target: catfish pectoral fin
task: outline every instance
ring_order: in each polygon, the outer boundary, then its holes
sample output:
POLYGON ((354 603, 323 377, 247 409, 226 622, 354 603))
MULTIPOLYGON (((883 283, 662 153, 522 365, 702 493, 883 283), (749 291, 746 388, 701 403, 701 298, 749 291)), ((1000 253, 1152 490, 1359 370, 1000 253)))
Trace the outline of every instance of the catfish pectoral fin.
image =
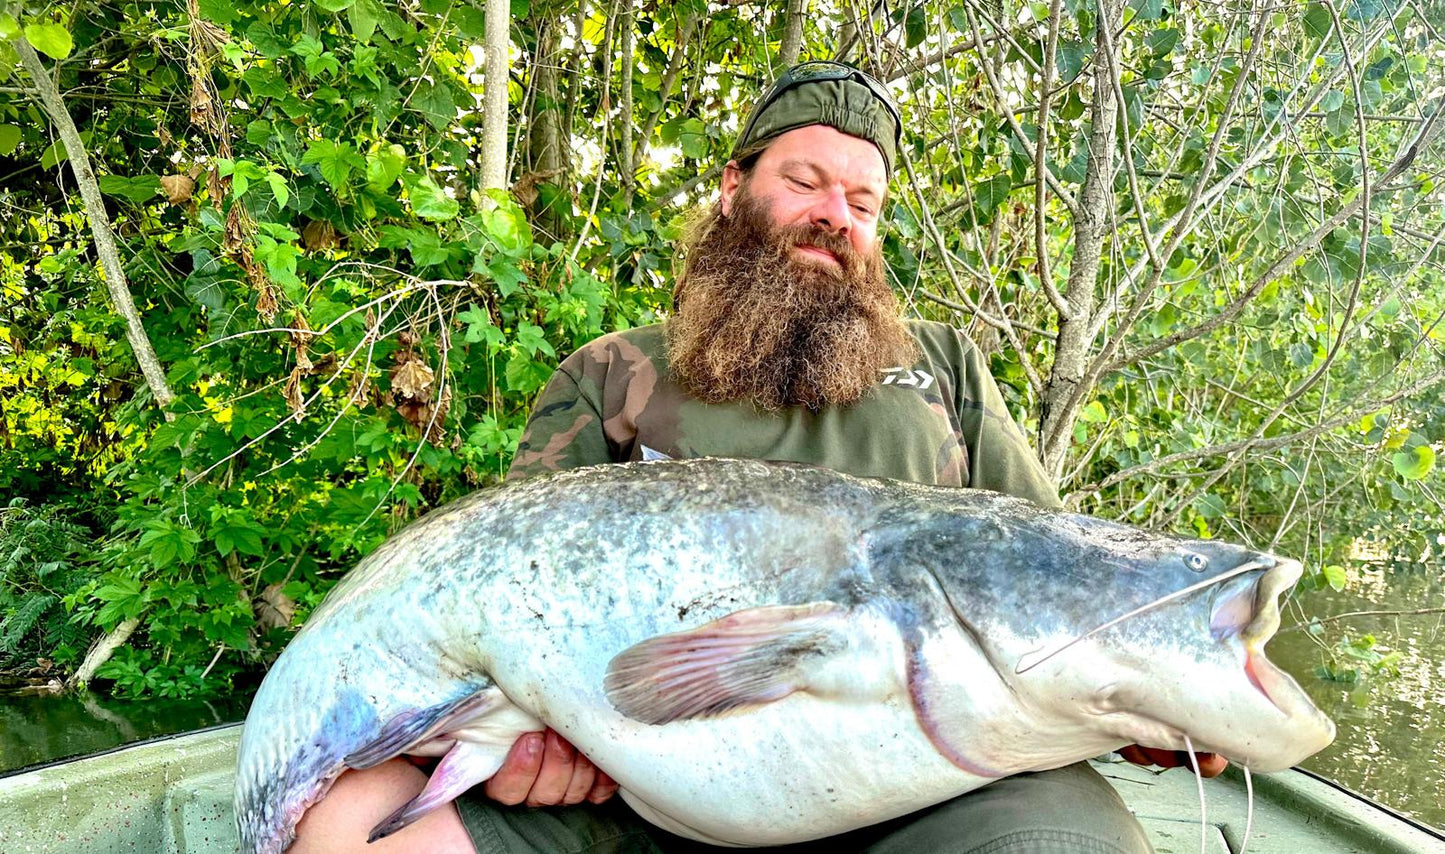
POLYGON ((347 755, 344 760, 347 767, 358 770, 368 769, 405 752, 416 745, 421 744, 450 729, 458 728, 464 723, 485 713, 489 707, 504 699, 495 687, 488 685, 480 690, 457 699, 423 709, 417 709, 394 717, 383 725, 380 734, 373 740, 347 755))
POLYGON ((678 720, 711 717, 741 706, 773 702, 808 686, 803 663, 847 648, 845 607, 828 602, 797 606, 774 606, 744 610, 689 631, 659 636, 634 645, 611 660, 604 683, 608 698, 620 713, 647 724, 663 724, 678 720))

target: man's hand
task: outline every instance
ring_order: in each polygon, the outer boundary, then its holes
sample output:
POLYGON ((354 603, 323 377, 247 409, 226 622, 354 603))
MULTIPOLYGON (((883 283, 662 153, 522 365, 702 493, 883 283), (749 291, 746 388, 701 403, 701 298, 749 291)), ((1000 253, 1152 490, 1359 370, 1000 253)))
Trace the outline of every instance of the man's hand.
POLYGON ((587 801, 597 805, 611 798, 617 791, 619 785, 549 727, 544 733, 527 733, 517 740, 500 770, 485 783, 484 791, 487 796, 504 804, 513 805, 523 803, 531 807, 572 805, 587 801))
MULTIPOLYGON (((1184 767, 1193 768, 1187 751, 1177 751, 1143 747, 1137 744, 1128 746, 1117 751, 1121 757, 1132 763, 1143 766, 1155 765, 1164 768, 1184 767)), ((1212 778, 1223 772, 1229 761, 1217 753, 1195 753, 1201 777, 1212 778)))

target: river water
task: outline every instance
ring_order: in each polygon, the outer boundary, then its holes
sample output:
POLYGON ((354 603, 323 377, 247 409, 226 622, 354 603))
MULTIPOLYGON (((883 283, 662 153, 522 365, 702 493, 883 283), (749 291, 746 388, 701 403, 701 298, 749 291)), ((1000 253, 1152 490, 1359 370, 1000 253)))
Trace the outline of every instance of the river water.
MULTIPOLYGON (((1304 630, 1290 630, 1291 617, 1306 612, 1317 619, 1355 611, 1402 611, 1445 605, 1445 569, 1426 573, 1354 572, 1345 593, 1326 591, 1297 594, 1285 619, 1286 627, 1267 647, 1272 661, 1297 676, 1301 684, 1338 724, 1339 734, 1334 745, 1306 761, 1304 766, 1367 796, 1436 827, 1445 827, 1445 614, 1366 616, 1330 624, 1323 637, 1326 644, 1339 636, 1342 623, 1354 637, 1371 632, 1377 639, 1377 647, 1401 651, 1398 677, 1352 685, 1320 680, 1312 672, 1326 660, 1321 643, 1304 630)), ((244 695, 201 702, 158 701, 126 702, 97 697, 0 696, 0 772, 61 758, 92 753, 137 740, 242 719, 248 700, 244 695)))
MULTIPOLYGON (((1385 613, 1352 617, 1327 624, 1322 643, 1329 646, 1343 631, 1356 638, 1368 634, 1376 638, 1376 651, 1400 651, 1399 677, 1369 680, 1357 686, 1318 679, 1311 672, 1327 660, 1322 645, 1305 631, 1284 629, 1268 644, 1269 659, 1297 676, 1302 687, 1335 721, 1339 730, 1334 744, 1302 763, 1305 767, 1435 827, 1445 829, 1445 613, 1428 614, 1385 613)), ((1352 571, 1346 590, 1299 594, 1289 610, 1319 619, 1359 611, 1404 612, 1445 607, 1445 566, 1422 571, 1352 571)))

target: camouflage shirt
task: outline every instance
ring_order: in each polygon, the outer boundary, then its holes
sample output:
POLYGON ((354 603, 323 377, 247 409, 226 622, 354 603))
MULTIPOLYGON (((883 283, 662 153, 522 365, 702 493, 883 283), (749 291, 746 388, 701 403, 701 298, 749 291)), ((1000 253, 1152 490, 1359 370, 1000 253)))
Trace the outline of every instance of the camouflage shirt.
POLYGON ((746 402, 707 404, 686 395, 669 370, 661 324, 606 335, 579 349, 561 364, 536 403, 508 474, 509 479, 593 464, 640 460, 644 446, 672 458, 718 456, 805 462, 860 476, 883 477, 929 484, 978 487, 1022 496, 1047 506, 1058 506, 1057 492, 1006 409, 981 353, 963 334, 943 323, 908 321, 921 353, 916 364, 889 369, 857 403, 814 411, 798 406, 769 414, 746 402))

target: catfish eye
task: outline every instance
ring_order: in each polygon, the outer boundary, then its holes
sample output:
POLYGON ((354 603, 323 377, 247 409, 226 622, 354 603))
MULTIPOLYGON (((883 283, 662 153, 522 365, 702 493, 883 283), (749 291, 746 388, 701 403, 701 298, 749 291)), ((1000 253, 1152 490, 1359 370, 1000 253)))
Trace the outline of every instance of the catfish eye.
POLYGON ((1191 570, 1195 572, 1202 572, 1208 567, 1208 559, 1201 554, 1189 552, 1184 555, 1184 564, 1191 570))

